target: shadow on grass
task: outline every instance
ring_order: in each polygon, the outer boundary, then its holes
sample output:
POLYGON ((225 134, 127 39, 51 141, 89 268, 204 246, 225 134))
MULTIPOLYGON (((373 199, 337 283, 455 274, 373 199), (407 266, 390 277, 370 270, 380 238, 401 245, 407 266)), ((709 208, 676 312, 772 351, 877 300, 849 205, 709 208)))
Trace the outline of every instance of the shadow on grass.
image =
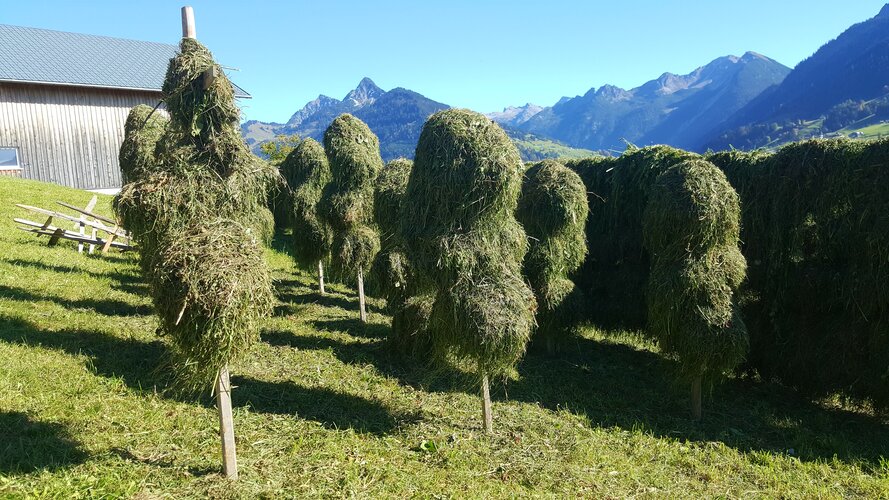
POLYGON ((90 366, 96 374, 111 378, 119 378, 129 387, 142 390, 164 390, 168 387, 169 379, 157 369, 162 365, 166 353, 166 347, 158 340, 148 342, 132 339, 124 339, 100 332, 71 329, 65 329, 57 331, 45 331, 23 320, 0 316, 0 341, 29 346, 38 346, 57 350, 73 355, 87 355, 90 359, 90 366))
MULTIPOLYGON (((0 316, 0 341, 16 344, 54 349, 73 355, 85 355, 89 357, 89 365, 97 375, 121 379, 129 388, 155 392, 171 399, 212 407, 216 402, 208 396, 196 397, 181 396, 167 391, 170 381, 168 375, 160 370, 164 363, 166 348, 160 341, 145 342, 131 339, 123 339, 99 332, 79 330, 44 331, 25 321, 0 316)), ((385 433, 395 427, 397 420, 387 409, 378 403, 354 396, 336 393, 326 389, 307 389, 291 383, 271 382, 236 376, 232 378, 238 387, 232 394, 237 405, 250 405, 257 412, 294 415, 317 421, 330 428, 353 428, 362 432, 385 433)))
POLYGON ((37 270, 63 274, 76 273, 84 273, 97 278, 108 278, 112 280, 111 288, 120 291, 138 296, 148 296, 149 292, 148 286, 137 272, 129 273, 115 270, 111 270, 100 272, 95 272, 81 268, 69 266, 48 264, 38 261, 34 261, 22 259, 7 259, 2 261, 15 266, 32 268, 37 270))
MULTIPOLYGON (((357 365, 371 364, 381 375, 391 377, 402 384, 420 390, 445 393, 465 392, 475 394, 474 378, 465 374, 431 365, 426 361, 407 358, 397 353, 392 347, 387 338, 374 337, 352 336, 373 341, 346 342, 321 335, 303 335, 284 330, 264 330, 261 334, 261 341, 273 346, 293 348, 299 350, 330 350, 337 359, 346 364, 357 365)), ((388 335, 389 327, 382 325, 376 325, 388 335)))
MULTIPOLYGON (((79 274, 88 274, 94 277, 101 278, 109 278, 120 284, 132 285, 144 283, 141 277, 137 272, 131 273, 123 272, 116 270, 112 270, 97 272, 82 268, 55 264, 48 264, 37 260, 15 259, 3 259, 3 261, 11 265, 21 267, 27 267, 43 271, 64 274, 76 273, 79 274)), ((106 260, 106 257, 101 258, 106 260)))
MULTIPOLYGON (((317 290, 308 289, 306 283, 291 279, 275 281, 276 293, 279 301, 285 304, 296 304, 300 305, 315 304, 325 307, 334 308, 340 308, 347 311, 353 311, 358 315, 359 305, 358 295, 353 296, 337 292, 329 291, 323 295, 317 290)), ((367 301, 366 306, 366 311, 381 314, 386 314, 385 309, 367 301)))
MULTIPOLYGON (((557 358, 530 353, 518 367, 522 379, 507 386, 509 399, 532 402, 553 410, 564 409, 587 416, 594 426, 640 430, 656 436, 702 442, 717 441, 741 451, 763 451, 792 454, 803 460, 832 460, 834 456, 844 461, 861 461, 875 467, 889 451, 889 430, 873 417, 849 411, 829 409, 804 398, 792 390, 775 384, 733 379, 727 381, 704 396, 704 419, 697 423, 689 419, 689 393, 670 382, 674 363, 650 351, 638 350, 628 345, 580 338, 557 358)), ((496 393, 503 395, 502 386, 496 393)))
POLYGON ((21 288, 0 285, 0 297, 26 302, 50 301, 68 309, 89 309, 97 313, 107 316, 142 316, 154 314, 152 308, 147 305, 135 306, 127 302, 111 299, 70 299, 49 295, 37 294, 21 288))
POLYGON ((376 434, 385 434, 390 432, 402 423, 416 420, 416 416, 396 416, 387 408, 378 402, 324 388, 306 388, 290 382, 268 382, 241 376, 232 376, 233 389, 232 394, 233 406, 247 406, 257 412, 290 415, 303 419, 315 421, 327 428, 336 429, 345 429, 350 428, 360 432, 376 434))
POLYGON ((355 337, 361 338, 382 339, 388 337, 391 328, 387 325, 376 323, 362 323, 359 318, 339 318, 337 319, 313 320, 310 323, 313 327, 323 331, 345 333, 355 337))
POLYGON ((55 470, 84 462, 88 456, 70 436, 66 428, 61 424, 36 421, 24 413, 0 411, 0 474, 24 474, 44 469, 55 470))

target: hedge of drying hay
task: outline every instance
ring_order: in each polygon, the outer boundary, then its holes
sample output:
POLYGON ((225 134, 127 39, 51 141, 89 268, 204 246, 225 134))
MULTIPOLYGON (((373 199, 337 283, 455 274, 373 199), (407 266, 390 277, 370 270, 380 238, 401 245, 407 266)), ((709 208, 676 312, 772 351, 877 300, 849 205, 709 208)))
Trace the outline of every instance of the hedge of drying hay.
POLYGON ((144 104, 140 104, 131 109, 126 119, 124 131, 124 139, 119 152, 119 163, 124 184, 136 181, 152 173, 156 168, 155 151, 157 143, 164 132, 169 121, 163 114, 144 104))
POLYGON ((788 145, 775 154, 731 152, 708 155, 709 160, 723 168, 741 195, 743 209, 742 232, 743 250, 750 264, 748 283, 742 289, 742 309, 750 331, 751 351, 747 363, 767 379, 779 379, 810 394, 823 395, 840 391, 847 395, 870 399, 881 408, 889 408, 889 329, 889 211, 889 141, 857 142, 842 140, 817 140, 788 145))
POLYGON ((521 187, 521 174, 524 169, 517 151, 501 128, 482 115, 470 111, 453 109, 435 113, 424 125, 417 147, 414 165, 403 203, 411 209, 402 211, 401 230, 408 257, 417 270, 420 285, 435 294, 429 328, 432 346, 441 360, 450 353, 475 361, 481 375, 506 375, 524 352, 533 325, 536 306, 533 294, 521 279, 521 260, 527 248, 527 238, 514 216, 521 187))
POLYGON ((617 325, 630 328, 642 328, 646 324, 647 310, 645 295, 650 267, 649 257, 642 243, 642 217, 652 187, 660 174, 681 161, 699 156, 665 146, 653 146, 640 149, 630 149, 618 158, 595 158, 568 161, 566 165, 579 174, 587 189, 590 210, 586 230, 589 247, 588 257, 575 276, 576 283, 587 295, 587 311, 591 318, 604 325, 617 325))
POLYGON ((333 276, 341 280, 352 280, 361 272, 368 271, 380 245, 379 238, 373 225, 373 210, 374 182, 383 165, 379 150, 379 141, 366 124, 349 114, 342 114, 334 120, 324 133, 324 149, 330 164, 331 180, 324 188, 318 205, 321 218, 332 230, 331 262, 333 266, 333 276))
POLYGON ((743 360, 748 348, 747 332, 734 301, 734 294, 746 275, 746 262, 739 249, 740 215, 739 197, 722 172, 712 164, 703 160, 687 160, 668 169, 659 175, 650 192, 643 219, 644 244, 651 256, 651 270, 647 294, 649 331, 658 341, 663 352, 679 359, 679 379, 688 383, 698 379, 715 379, 737 366, 743 360))
POLYGON ((331 235, 329 228, 321 220, 318 213, 318 205, 324 187, 329 181, 331 176, 329 164, 323 148, 317 141, 309 138, 304 140, 292 151, 288 155, 280 167, 282 173, 292 193, 292 226, 294 237, 294 256, 298 265, 307 270, 314 270, 318 262, 326 259, 330 251, 331 235))
POLYGON ((125 185, 118 199, 118 208, 127 214, 128 227, 141 245, 141 260, 162 325, 173 346, 170 363, 181 389, 202 390, 213 382, 220 368, 246 350, 258 336, 258 319, 270 312, 272 292, 259 241, 268 227, 267 195, 278 179, 276 170, 252 155, 240 136, 237 123, 239 114, 230 83, 205 47, 193 39, 182 39, 178 56, 171 60, 163 90, 170 121, 155 148, 156 168, 151 174, 125 185), (216 78, 205 86, 205 71, 216 67, 216 78))
POLYGON ((585 186, 577 174, 558 162, 551 160, 545 160, 534 165, 526 172, 516 215, 529 237, 530 247, 524 261, 524 273, 535 293, 538 305, 537 321, 538 327, 536 337, 545 342, 550 351, 555 350, 581 318, 585 300, 584 295, 568 277, 582 264, 587 253, 585 227, 589 210, 585 186))

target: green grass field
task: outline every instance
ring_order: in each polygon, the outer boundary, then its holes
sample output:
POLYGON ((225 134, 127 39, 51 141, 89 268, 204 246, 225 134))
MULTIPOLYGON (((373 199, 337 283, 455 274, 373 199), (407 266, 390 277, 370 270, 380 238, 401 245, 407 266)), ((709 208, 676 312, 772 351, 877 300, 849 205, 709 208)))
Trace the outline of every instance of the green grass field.
MULTIPOLYGON (((370 300, 370 325, 360 325, 354 291, 336 286, 324 297, 316 292, 311 276, 295 270, 282 237, 268 254, 280 303, 248 358, 232 367, 240 481, 231 484, 221 476, 216 412, 211 402, 167 397, 165 374, 157 370, 164 355, 164 340, 154 335, 157 324, 133 254, 79 255, 70 241, 49 249, 44 240, 14 229, 13 216, 27 216, 11 205, 16 202, 48 207, 59 199, 84 205, 90 194, 28 181, 0 177, 0 497, 115 498, 400 497, 455 498, 526 497, 858 497, 889 498, 889 427, 867 409, 831 401, 810 401, 781 386, 749 379, 729 379, 706 397, 704 422, 697 424, 687 420, 687 392, 669 383, 670 362, 636 334, 588 328, 559 359, 530 352, 518 367, 519 379, 494 385, 495 434, 487 437, 480 429, 480 405, 475 388, 459 373, 429 373, 422 364, 407 363, 391 355, 386 343, 388 321, 380 301, 370 300)), ((110 214, 110 198, 103 197, 97 210, 110 214)))

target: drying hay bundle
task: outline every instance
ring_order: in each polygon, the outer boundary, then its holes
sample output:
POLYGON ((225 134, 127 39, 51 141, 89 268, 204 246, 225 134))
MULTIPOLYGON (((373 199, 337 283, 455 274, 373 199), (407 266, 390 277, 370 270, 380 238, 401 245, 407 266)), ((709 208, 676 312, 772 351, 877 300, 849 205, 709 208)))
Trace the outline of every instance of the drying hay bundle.
POLYGON ((433 299, 431 295, 419 295, 414 270, 405 253, 400 231, 401 218, 404 198, 413 165, 413 161, 401 158, 388 162, 376 179, 374 195, 374 219, 380 231, 381 248, 374 260, 371 268, 372 284, 385 297, 392 316, 392 324, 390 342, 397 351, 412 357, 426 357, 430 348, 427 330, 433 299))
POLYGON ((331 178, 330 167, 323 147, 316 141, 310 138, 302 141, 289 153, 280 167, 283 175, 292 194, 292 226, 294 238, 294 254, 297 265, 307 270, 317 266, 319 271, 319 284, 323 294, 324 290, 322 261, 326 259, 330 251, 331 241, 331 231, 318 215, 318 205, 324 188, 331 178))
POLYGON ((272 288, 260 241, 268 238, 273 225, 267 206, 268 193, 279 180, 276 170, 253 155, 240 137, 233 87, 206 48, 194 39, 182 39, 179 53, 170 63, 162 90, 170 119, 156 145, 154 170, 124 187, 118 199, 118 209, 127 214, 129 228, 141 245, 142 264, 161 323, 161 331, 173 344, 169 361, 178 388, 196 392, 215 385, 223 438, 224 470, 229 477, 237 478, 227 364, 248 350, 259 334, 259 320, 271 312, 272 288))
POLYGON ((259 240, 249 227, 231 220, 218 219, 213 222, 192 227, 188 233, 168 234, 156 263, 154 289, 163 292, 154 294, 154 302, 162 321, 162 330, 171 334, 173 365, 182 388, 191 391, 205 390, 207 382, 214 381, 220 368, 240 356, 255 339, 260 320, 271 313, 273 298, 270 274, 265 264, 259 240))
POLYGON ((432 345, 439 358, 450 354, 473 361, 477 366, 482 385, 483 409, 486 430, 491 432, 491 419, 488 377, 507 375, 524 352, 531 332, 536 305, 533 294, 521 279, 521 260, 527 249, 527 238, 514 216, 521 187, 522 162, 514 146, 501 128, 484 116, 468 110, 451 109, 433 114, 424 126, 418 143, 414 165, 405 195, 401 231, 408 258, 415 267, 422 287, 434 293, 429 329, 432 345))
POLYGON ((411 160, 397 159, 387 163, 376 179, 374 194, 374 221, 379 229, 381 246, 379 253, 375 257, 371 270, 375 289, 380 291, 389 303, 390 307, 394 308, 407 297, 406 286, 412 271, 406 257, 403 253, 403 243, 400 237, 400 225, 403 200, 413 164, 411 160))
POLYGON ((125 184, 141 179, 154 172, 157 168, 155 153, 156 145, 164 133, 169 121, 161 112, 157 112, 147 105, 141 104, 131 109, 126 119, 124 131, 124 139, 119 152, 119 161, 123 182, 125 184))
POLYGON ((580 321, 585 298, 569 277, 582 264, 587 252, 585 229, 589 209, 585 187, 578 174, 554 160, 545 160, 532 166, 525 174, 516 216, 528 234, 530 247, 524 261, 524 273, 535 293, 539 309, 537 315, 537 337, 545 343, 549 352, 553 353, 565 339, 574 325, 580 321))
POLYGON ((342 114, 333 121, 324 134, 324 149, 330 164, 331 180, 324 188, 319 203, 319 211, 323 220, 332 230, 331 260, 335 276, 342 280, 357 279, 359 287, 360 311, 362 321, 367 321, 364 306, 363 278, 380 246, 379 237, 373 224, 373 212, 374 182, 383 165, 379 149, 379 141, 366 124, 349 114, 342 114))
MULTIPOLYGON (((155 153, 158 141, 164 134, 169 122, 162 114, 153 112, 153 109, 146 105, 138 105, 130 110, 125 123, 124 138, 119 153, 119 160, 124 186, 123 191, 114 198, 114 209, 124 228, 132 232, 132 228, 146 225, 141 219, 145 210, 140 193, 132 192, 138 181, 143 180, 158 171, 159 167, 155 153)), ((134 240, 141 244, 140 234, 133 232, 134 240)))
POLYGON ((720 170, 705 160, 688 160, 672 167, 660 175, 654 185, 645 210, 643 232, 645 245, 651 255, 652 265, 647 296, 649 328, 664 352, 677 358, 679 380, 692 384, 692 411, 695 418, 700 419, 701 379, 711 380, 734 368, 742 361, 749 347, 747 332, 733 297, 745 276, 746 262, 739 249, 740 217, 739 197, 720 170))
POLYGON ((587 309, 599 324, 633 329, 642 328, 646 323, 647 309, 645 295, 650 267, 649 257, 642 242, 642 219, 649 195, 658 175, 674 165, 688 159, 700 158, 698 155, 665 146, 653 146, 642 148, 631 147, 618 158, 599 157, 567 162, 567 166, 580 175, 588 191, 589 215, 586 230, 589 254, 576 277, 576 281, 588 297, 587 309))

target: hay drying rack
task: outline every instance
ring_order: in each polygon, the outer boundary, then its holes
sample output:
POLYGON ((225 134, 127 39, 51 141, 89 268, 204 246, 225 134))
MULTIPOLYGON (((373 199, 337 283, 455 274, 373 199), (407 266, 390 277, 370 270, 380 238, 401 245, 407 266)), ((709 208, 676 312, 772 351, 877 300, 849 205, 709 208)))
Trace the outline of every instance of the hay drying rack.
POLYGON ((85 245, 88 245, 88 253, 92 254, 97 246, 104 254, 111 248, 116 248, 120 250, 132 250, 129 234, 119 226, 117 222, 107 217, 94 213, 93 210, 98 198, 94 196, 83 209, 61 201, 55 202, 61 206, 79 214, 75 216, 57 211, 21 204, 14 204, 20 208, 41 215, 49 216, 45 222, 41 223, 21 218, 12 218, 15 222, 22 225, 17 228, 41 236, 49 236, 48 246, 54 246, 62 239, 76 241, 78 245, 78 252, 83 253, 85 245), (74 231, 52 225, 55 218, 74 223, 74 231), (86 231, 88 227, 91 230, 89 236, 86 231))

